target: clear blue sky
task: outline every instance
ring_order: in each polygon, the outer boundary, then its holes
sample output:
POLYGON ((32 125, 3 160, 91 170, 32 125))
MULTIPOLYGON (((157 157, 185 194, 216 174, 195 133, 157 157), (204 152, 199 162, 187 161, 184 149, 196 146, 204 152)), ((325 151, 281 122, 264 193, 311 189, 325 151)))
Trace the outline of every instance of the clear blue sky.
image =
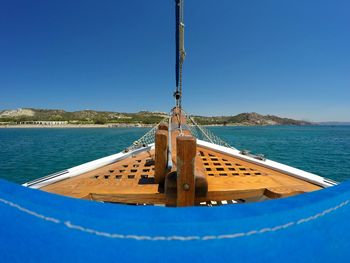
MULTIPOLYGON (((206 115, 231 115, 243 112, 256 112, 317 121, 350 121, 350 0, 219 0, 185 0, 186 45, 187 55, 184 67, 184 108, 190 113, 206 115)), ((142 110, 153 110, 168 111, 173 105, 172 93, 175 85, 174 66, 174 0, 93 0, 56 1, 38 0, 12 0, 0 2, 0 109, 11 109, 20 107, 55 108, 70 110, 92 109, 131 112, 142 110)))

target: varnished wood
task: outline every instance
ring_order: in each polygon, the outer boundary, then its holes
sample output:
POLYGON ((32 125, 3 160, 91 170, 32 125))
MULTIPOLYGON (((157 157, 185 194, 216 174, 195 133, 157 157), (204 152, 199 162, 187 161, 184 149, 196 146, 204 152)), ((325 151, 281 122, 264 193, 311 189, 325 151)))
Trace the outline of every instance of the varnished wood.
POLYGON ((201 160, 201 158, 198 152, 196 153, 195 162, 195 196, 198 197, 205 197, 207 194, 208 190, 208 186, 207 175, 204 168, 203 163, 201 160))
POLYGON ((265 188, 283 186, 291 186, 295 187, 298 186, 303 187, 304 191, 307 192, 322 189, 320 187, 308 182, 268 168, 232 157, 210 150, 200 148, 199 151, 201 155, 203 164, 206 170, 208 177, 209 190, 215 188, 223 189, 235 183, 235 188, 247 189, 264 186, 265 188))
POLYGON ((162 122, 162 124, 161 122, 158 126, 158 130, 161 130, 168 131, 169 128, 167 123, 162 122))
MULTIPOLYGON (((173 166, 171 173, 172 176, 167 176, 165 183, 165 191, 167 195, 171 198, 176 198, 177 190, 177 178, 176 174, 177 168, 177 146, 176 141, 179 136, 191 136, 190 131, 186 130, 182 130, 182 133, 177 129, 171 131, 172 156, 173 166)), ((207 195, 208 189, 207 175, 203 166, 199 152, 196 152, 195 163, 195 195, 203 197, 207 195)))
POLYGON ((281 187, 269 188, 265 189, 264 194, 264 195, 268 197, 268 198, 275 199, 279 198, 292 196, 300 194, 305 193, 304 189, 301 187, 294 187, 291 186, 287 187, 281 187))
POLYGON ((91 193, 159 193, 159 186, 155 183, 154 174, 154 151, 141 153, 120 161, 114 164, 108 165, 87 173, 52 184, 41 188, 42 190, 63 195, 79 198, 86 196, 91 193))
POLYGON ((167 197, 163 194, 159 193, 143 193, 121 194, 112 194, 94 193, 90 193, 87 199, 88 199, 96 201, 111 202, 115 203, 136 204, 165 204, 166 198, 167 197))
POLYGON ((259 197, 263 196, 264 192, 264 189, 248 189, 246 190, 234 190, 218 191, 212 190, 214 191, 209 191, 206 197, 197 197, 195 201, 197 205, 198 204, 202 202, 216 201, 229 200, 235 200, 242 199, 259 197))
POLYGON ((194 205, 195 193, 195 179, 194 174, 195 168, 196 146, 196 139, 192 136, 178 136, 177 139, 177 206, 190 206, 194 205))
MULTIPOLYGON (((321 187, 279 172, 229 156, 210 150, 199 147, 197 149, 196 166, 200 163, 203 165, 208 182, 208 194, 204 197, 196 197, 195 203, 225 200, 230 200, 250 198, 259 198, 263 196, 270 198, 277 198, 284 197, 305 192, 309 192, 321 189, 321 187), (209 167, 210 171, 206 171, 209 167)), ((144 203, 150 202, 148 196, 156 196, 154 203, 159 202, 170 205, 175 203, 176 195, 169 197, 167 201, 159 196, 160 192, 159 185, 154 182, 154 163, 146 167, 146 161, 154 159, 154 151, 142 153, 113 164, 97 169, 93 171, 40 188, 45 191, 78 198, 85 198, 91 193, 101 201, 114 202, 119 202, 130 197, 135 201, 137 196, 146 195, 148 200, 144 203), (112 194, 111 198, 105 197, 112 194), (116 176, 122 177, 116 180, 116 176), (135 176, 129 178, 130 175, 135 176), (107 180, 104 176, 108 176, 107 180), (121 197, 125 194, 125 198, 121 197)))
POLYGON ((176 107, 172 110, 173 113, 171 117, 171 123, 177 125, 177 126, 182 125, 186 123, 186 119, 185 115, 186 116, 184 112, 180 109, 176 107))
POLYGON ((154 173, 156 183, 160 183, 164 182, 164 179, 167 172, 167 166, 168 146, 168 132, 165 130, 158 130, 155 135, 155 175, 154 173))

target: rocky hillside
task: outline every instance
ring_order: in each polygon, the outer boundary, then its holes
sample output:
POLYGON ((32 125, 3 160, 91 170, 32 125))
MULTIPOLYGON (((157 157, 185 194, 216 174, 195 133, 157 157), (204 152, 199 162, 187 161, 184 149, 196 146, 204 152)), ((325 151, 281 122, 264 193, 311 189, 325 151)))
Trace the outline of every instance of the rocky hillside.
MULTIPOLYGON (((102 111, 87 110, 71 112, 60 110, 39 109, 25 108, 27 109, 7 110, 0 111, 0 122, 14 122, 16 123, 26 121, 67 121, 71 123, 81 123, 85 124, 90 123, 100 124, 109 123, 129 123, 152 124, 157 123, 163 119, 167 113, 143 111, 136 113, 126 113, 102 111)), ((251 126, 256 125, 310 125, 311 123, 304 121, 295 120, 291 119, 278 117, 273 115, 261 115, 257 113, 242 113, 234 116, 217 116, 213 117, 195 116, 194 118, 199 124, 210 125, 247 125, 251 126)))
POLYGON ((242 125, 251 126, 272 125, 312 125, 312 123, 304 121, 297 120, 286 118, 282 118, 277 116, 271 115, 263 115, 256 113, 243 113, 233 116, 222 116, 210 117, 196 116, 195 119, 198 123, 209 125, 242 125))

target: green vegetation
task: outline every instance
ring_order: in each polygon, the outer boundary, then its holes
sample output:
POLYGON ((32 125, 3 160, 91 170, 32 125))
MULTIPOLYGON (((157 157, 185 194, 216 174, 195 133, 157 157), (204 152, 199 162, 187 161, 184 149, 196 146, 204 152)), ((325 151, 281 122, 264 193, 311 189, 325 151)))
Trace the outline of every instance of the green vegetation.
POLYGON ((94 124, 98 124, 103 125, 101 124, 106 124, 108 120, 107 119, 107 118, 99 116, 98 116, 94 118, 93 121, 94 124))
MULTIPOLYGON (((0 122, 14 124, 23 122, 40 121, 66 121, 71 124, 104 124, 108 123, 121 124, 142 124, 149 125, 159 123, 166 115, 167 113, 142 111, 137 113, 123 113, 103 111, 84 110, 84 111, 69 112, 62 110, 32 109, 28 108, 29 109, 8 110, 0 111, 0 122)), ((242 113, 234 116, 218 116, 212 117, 198 116, 194 116, 194 118, 199 124, 206 125, 309 125, 312 123, 269 115, 264 116, 256 113, 242 113)))
POLYGON ((311 125, 312 123, 304 121, 295 120, 287 118, 283 118, 272 115, 261 115, 257 113, 243 113, 233 116, 223 116, 211 117, 195 116, 194 118, 199 124, 206 125, 249 125, 247 126, 256 125, 311 125))
POLYGON ((8 110, 0 111, 0 122, 18 123, 36 121, 66 121, 71 124, 104 124, 108 123, 139 124, 155 124, 160 122, 166 115, 166 113, 152 112, 148 112, 144 111, 136 113, 124 113, 101 111, 86 110, 82 111, 70 112, 59 110, 35 109, 30 108, 28 109, 8 110))

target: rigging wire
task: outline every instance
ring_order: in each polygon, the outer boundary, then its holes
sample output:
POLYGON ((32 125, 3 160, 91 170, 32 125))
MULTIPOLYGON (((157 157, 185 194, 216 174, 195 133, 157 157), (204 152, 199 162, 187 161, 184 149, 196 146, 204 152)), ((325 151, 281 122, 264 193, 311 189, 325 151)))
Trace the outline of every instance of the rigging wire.
MULTIPOLYGON (((175 0, 176 6, 176 70, 176 92, 175 90, 174 95, 176 102, 176 106, 179 110, 179 117, 181 120, 182 111, 181 113, 182 105, 182 91, 183 79, 182 81, 183 65, 186 54, 184 46, 184 27, 185 29, 184 20, 184 0, 175 0)), ((179 128, 181 128, 181 123, 179 123, 179 128)))

